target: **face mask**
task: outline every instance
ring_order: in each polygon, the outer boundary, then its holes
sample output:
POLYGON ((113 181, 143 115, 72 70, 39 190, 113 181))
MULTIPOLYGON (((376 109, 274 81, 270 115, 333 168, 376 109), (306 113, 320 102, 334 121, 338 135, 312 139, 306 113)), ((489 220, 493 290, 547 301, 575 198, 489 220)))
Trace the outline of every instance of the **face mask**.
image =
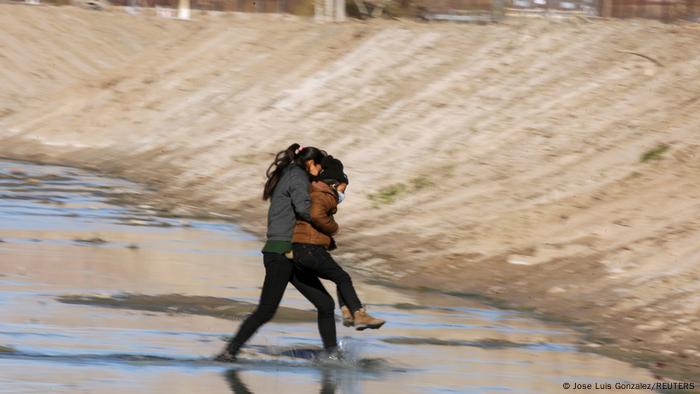
POLYGON ((339 191, 337 192, 338 196, 338 202, 339 204, 342 203, 345 198, 345 193, 339 191))

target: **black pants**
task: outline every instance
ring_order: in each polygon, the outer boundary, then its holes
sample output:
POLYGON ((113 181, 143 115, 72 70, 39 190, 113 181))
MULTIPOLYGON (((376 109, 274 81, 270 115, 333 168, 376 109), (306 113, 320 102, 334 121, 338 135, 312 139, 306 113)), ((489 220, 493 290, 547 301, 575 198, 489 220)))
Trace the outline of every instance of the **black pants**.
POLYGON ((241 325, 236 335, 228 345, 228 351, 235 355, 244 343, 264 324, 272 319, 282 299, 287 283, 291 282, 301 294, 305 296, 316 308, 318 312, 318 328, 325 348, 332 348, 337 346, 336 332, 334 311, 335 307, 333 300, 321 283, 318 277, 309 272, 305 272, 296 268, 293 263, 282 254, 274 253, 263 253, 266 273, 259 303, 256 309, 241 325))
POLYGON ((352 283, 351 277, 334 260, 325 247, 319 245, 303 244, 293 243, 294 263, 303 271, 316 276, 333 281, 337 287, 339 302, 341 306, 346 305, 352 313, 363 307, 352 283))

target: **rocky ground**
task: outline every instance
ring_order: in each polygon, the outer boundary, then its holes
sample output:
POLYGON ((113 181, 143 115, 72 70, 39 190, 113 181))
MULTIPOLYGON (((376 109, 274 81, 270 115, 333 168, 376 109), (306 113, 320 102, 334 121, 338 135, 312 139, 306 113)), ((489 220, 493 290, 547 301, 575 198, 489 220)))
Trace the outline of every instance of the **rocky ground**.
POLYGON ((274 153, 293 142, 322 147, 344 160, 351 179, 348 196, 337 217, 340 225, 338 260, 388 283, 464 294, 512 307, 532 309, 544 317, 569 321, 589 333, 588 348, 649 367, 662 376, 698 381, 700 374, 700 133, 700 29, 694 25, 647 21, 510 19, 504 23, 484 26, 387 21, 319 25, 293 17, 231 14, 198 15, 190 22, 129 15, 120 10, 98 12, 66 7, 34 7, 0 4, 0 156, 83 166, 145 182, 159 190, 154 199, 167 213, 179 215, 216 215, 233 219, 260 235, 264 229, 266 205, 260 199, 264 171, 274 153))

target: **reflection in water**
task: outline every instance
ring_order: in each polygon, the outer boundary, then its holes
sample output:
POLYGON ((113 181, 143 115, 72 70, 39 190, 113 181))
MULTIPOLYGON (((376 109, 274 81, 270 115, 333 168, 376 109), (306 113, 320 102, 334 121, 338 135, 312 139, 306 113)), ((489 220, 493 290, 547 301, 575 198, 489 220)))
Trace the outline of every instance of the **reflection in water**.
POLYGON ((321 387, 320 394, 336 394, 336 381, 333 377, 330 371, 325 369, 320 372, 322 373, 321 380, 321 387))
POLYGON ((253 394, 253 393, 240 378, 237 369, 231 369, 225 372, 225 377, 231 389, 234 394, 253 394))
MULTIPOLYGON (((225 372, 224 376, 230 387, 233 394, 254 394, 241 378, 238 370, 234 369, 230 369, 225 372)), ((321 381, 320 394, 334 394, 337 392, 336 379, 334 372, 328 369, 321 369, 321 381)))

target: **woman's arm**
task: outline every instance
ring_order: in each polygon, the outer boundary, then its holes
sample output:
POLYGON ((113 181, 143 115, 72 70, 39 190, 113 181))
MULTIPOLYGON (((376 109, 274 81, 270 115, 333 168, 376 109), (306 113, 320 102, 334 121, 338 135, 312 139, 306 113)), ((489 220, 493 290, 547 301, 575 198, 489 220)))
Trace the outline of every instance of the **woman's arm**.
POLYGON ((325 234, 331 236, 335 234, 338 230, 338 224, 329 213, 334 207, 336 203, 334 198, 326 193, 322 192, 311 192, 311 223, 319 230, 325 234))
POLYGON ((293 207, 294 210, 297 216, 308 222, 312 220, 311 213, 311 199, 309 191, 310 185, 308 175, 300 168, 296 166, 290 169, 290 185, 289 192, 293 207))

